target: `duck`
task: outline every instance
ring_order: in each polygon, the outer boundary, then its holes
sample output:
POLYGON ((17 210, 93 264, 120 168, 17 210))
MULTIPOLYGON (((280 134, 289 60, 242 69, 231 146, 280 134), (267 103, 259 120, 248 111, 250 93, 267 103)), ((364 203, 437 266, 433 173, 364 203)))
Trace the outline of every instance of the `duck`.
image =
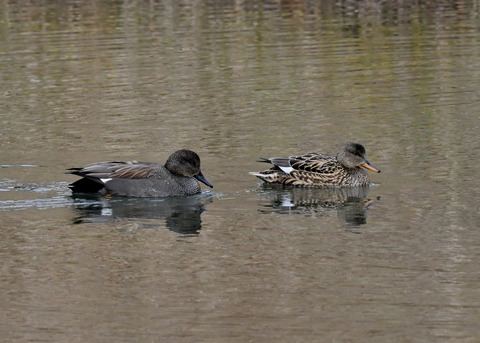
POLYGON ((284 157, 260 158, 260 162, 269 163, 273 165, 270 169, 258 172, 250 172, 250 174, 259 178, 269 184, 277 184, 290 185, 300 187, 329 187, 362 186, 369 185, 370 181, 369 177, 365 169, 369 170, 380 174, 380 170, 374 166, 367 160, 365 147, 358 143, 348 142, 341 147, 336 156, 314 152, 296 156, 284 157))
POLYGON ((200 167, 200 158, 196 152, 185 149, 181 149, 171 154, 164 165, 158 163, 133 161, 125 162, 118 161, 96 162, 83 167, 68 168, 66 174, 72 174, 83 177, 69 185, 73 193, 95 193, 107 196, 116 195, 130 197, 166 197, 192 195, 202 192, 198 180, 212 189, 213 185, 203 176, 200 167))

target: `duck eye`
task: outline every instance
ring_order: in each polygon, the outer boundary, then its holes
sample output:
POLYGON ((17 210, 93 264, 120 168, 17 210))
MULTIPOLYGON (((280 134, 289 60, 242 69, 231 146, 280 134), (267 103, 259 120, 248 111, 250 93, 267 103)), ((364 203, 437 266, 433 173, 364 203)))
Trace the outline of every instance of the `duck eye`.
POLYGON ((358 150, 354 149, 350 150, 352 151, 348 151, 353 155, 358 156, 361 156, 360 152, 358 150))

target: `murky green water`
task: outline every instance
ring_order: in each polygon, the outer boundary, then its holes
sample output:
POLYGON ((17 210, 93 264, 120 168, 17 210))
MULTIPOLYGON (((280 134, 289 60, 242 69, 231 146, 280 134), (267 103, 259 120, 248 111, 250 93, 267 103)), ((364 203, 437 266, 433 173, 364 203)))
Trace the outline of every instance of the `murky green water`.
POLYGON ((0 1, 0 258, 3 264, 0 280, 0 335, 3 342, 281 342, 477 342, 480 338, 479 210, 480 126, 480 45, 479 4, 475 1, 414 2, 398 5, 387 2, 257 1, 37 2, 0 1), (66 168, 108 159, 164 162, 170 153, 180 148, 189 148, 201 155, 203 173, 215 188, 185 199, 73 198, 66 186, 76 178, 62 173, 66 168), (369 160, 383 171, 370 177, 374 185, 365 189, 332 191, 265 187, 247 172, 265 168, 255 160, 260 156, 282 156, 317 151, 335 154, 341 144, 352 139, 365 145, 369 160))

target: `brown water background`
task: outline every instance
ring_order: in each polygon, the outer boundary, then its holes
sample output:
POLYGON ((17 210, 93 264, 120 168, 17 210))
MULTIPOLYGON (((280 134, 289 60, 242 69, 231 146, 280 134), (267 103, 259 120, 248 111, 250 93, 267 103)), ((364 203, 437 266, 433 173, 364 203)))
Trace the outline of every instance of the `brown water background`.
POLYGON ((480 125, 480 3, 469 1, 90 1, 0 1, 0 293, 0 335, 2 342, 480 342, 480 217, 479 213, 480 125), (180 148, 191 148, 201 156, 203 173, 215 188, 186 199, 126 199, 72 198, 67 185, 76 178, 63 173, 66 168, 108 159, 164 162, 170 153, 180 148), (353 191, 302 190, 264 187, 247 172, 260 170, 266 166, 255 162, 259 156, 281 156, 317 151, 335 154, 341 144, 352 139, 365 145, 369 160, 383 172, 371 175, 372 187, 353 191))

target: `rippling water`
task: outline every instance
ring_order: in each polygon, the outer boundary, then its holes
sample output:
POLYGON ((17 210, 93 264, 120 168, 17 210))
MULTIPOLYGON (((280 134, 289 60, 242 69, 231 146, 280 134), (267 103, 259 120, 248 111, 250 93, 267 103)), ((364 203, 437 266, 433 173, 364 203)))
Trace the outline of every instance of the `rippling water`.
POLYGON ((361 342, 413 341, 426 342, 474 342, 480 340, 478 224, 480 121, 478 112, 480 68, 478 5, 475 1, 410 2, 350 1, 256 1, 42 2, 18 3, 4 0, 0 5, 0 230, 2 341, 103 342, 107 341, 238 342, 318 341, 361 342), (133 199, 71 196, 68 186, 76 177, 63 174, 66 168, 108 159, 164 162, 172 151, 186 147, 200 153, 203 173, 215 186, 194 197, 167 199, 133 199), (266 166, 256 162, 259 156, 285 156, 314 151, 335 154, 341 144, 352 139, 365 145, 369 160, 383 172, 371 176, 371 187, 343 190, 303 189, 264 186, 247 172, 261 170, 266 166))

